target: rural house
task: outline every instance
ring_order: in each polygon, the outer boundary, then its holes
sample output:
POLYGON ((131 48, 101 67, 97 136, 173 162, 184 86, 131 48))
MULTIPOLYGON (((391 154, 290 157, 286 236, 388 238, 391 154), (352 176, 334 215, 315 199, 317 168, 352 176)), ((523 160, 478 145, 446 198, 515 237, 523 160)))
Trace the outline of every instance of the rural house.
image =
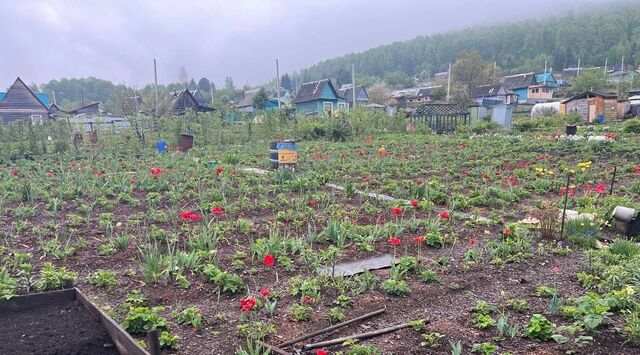
POLYGON ((485 107, 490 107, 499 104, 516 104, 518 101, 518 96, 511 91, 505 88, 503 84, 489 84, 487 85, 483 85, 477 86, 472 94, 472 98, 476 103, 485 107))
POLYGON ((170 108, 170 112, 176 115, 183 115, 189 110, 196 112, 210 112, 215 110, 209 107, 199 105, 194 97, 189 90, 185 89, 180 91, 174 91, 172 94, 172 99, 170 108))
POLYGON ((34 123, 38 122, 41 123, 43 119, 49 117, 49 112, 47 105, 46 95, 40 95, 40 97, 36 94, 18 77, 14 83, 5 94, 0 94, 0 117, 5 125, 15 121, 24 120, 30 120, 34 123))
POLYGON ((205 98, 200 90, 194 90, 190 91, 191 94, 194 98, 198 104, 198 105, 206 107, 210 106, 209 105, 209 103, 205 98))
POLYGON ((437 91, 441 91, 442 86, 433 86, 431 87, 425 87, 408 89, 395 92, 391 96, 396 100, 396 104, 398 108, 414 108, 426 103, 431 103, 442 95, 437 91))
POLYGON ((306 115, 316 115, 323 118, 326 113, 330 118, 335 110, 347 110, 348 108, 346 100, 340 96, 335 88, 329 79, 322 79, 322 80, 306 83, 301 86, 295 98, 296 110, 298 113, 306 115))
POLYGON ((243 93, 243 96, 239 103, 234 107, 240 111, 247 112, 252 112, 256 110, 254 105, 254 101, 260 90, 260 88, 255 88, 257 89, 248 90, 243 93))
MULTIPOLYGON (((343 97, 347 102, 350 108, 353 108, 353 84, 343 84, 338 92, 339 96, 343 97)), ((369 96, 367 92, 364 87, 365 86, 360 85, 355 87, 356 101, 358 106, 365 105, 369 102, 369 96)))
POLYGON ((585 123, 594 123, 601 117, 606 120, 610 120, 618 118, 618 102, 616 94, 606 94, 591 92, 585 92, 561 102, 560 107, 560 113, 564 113, 568 114, 573 113, 577 113, 585 123))
POLYGON ((503 83, 505 88, 511 91, 518 96, 518 102, 523 103, 533 103, 544 102, 552 99, 555 91, 559 86, 552 73, 549 72, 536 74, 532 72, 528 73, 506 76, 503 83))
POLYGON ((84 115, 97 116, 101 114, 100 103, 101 102, 92 102, 94 103, 87 104, 73 110, 68 111, 68 114, 74 116, 80 115, 84 115))

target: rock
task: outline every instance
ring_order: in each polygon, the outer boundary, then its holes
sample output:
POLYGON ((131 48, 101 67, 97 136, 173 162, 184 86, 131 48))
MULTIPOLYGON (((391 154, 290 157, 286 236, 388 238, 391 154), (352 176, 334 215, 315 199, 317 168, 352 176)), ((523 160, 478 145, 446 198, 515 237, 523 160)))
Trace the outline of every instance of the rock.
POLYGON ((541 223, 539 222, 541 221, 536 218, 530 217, 526 217, 518 222, 518 223, 523 224, 533 224, 533 225, 537 224, 541 223))
POLYGON ((102 346, 105 348, 113 348, 114 346, 114 344, 110 343, 106 343, 102 346))
POLYGON ((598 240, 597 239, 595 245, 597 249, 604 249, 608 248, 608 245, 605 244, 598 240))

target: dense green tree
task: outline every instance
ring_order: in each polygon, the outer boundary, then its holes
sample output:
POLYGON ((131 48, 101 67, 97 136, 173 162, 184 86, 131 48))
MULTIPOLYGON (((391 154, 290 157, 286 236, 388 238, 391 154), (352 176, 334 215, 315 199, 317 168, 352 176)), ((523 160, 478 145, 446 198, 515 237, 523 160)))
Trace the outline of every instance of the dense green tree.
POLYGON ((293 90, 293 83, 291 78, 286 72, 285 74, 281 76, 280 82, 280 86, 286 90, 291 91, 293 90))
POLYGON ((269 96, 267 94, 264 88, 260 88, 257 94, 254 99, 253 104, 258 110, 264 110, 269 100, 269 96))
POLYGON ((580 93, 586 91, 590 91, 597 92, 602 90, 606 86, 606 82, 603 73, 601 69, 595 70, 585 70, 581 72, 579 76, 573 79, 571 83, 571 91, 574 93, 580 93))

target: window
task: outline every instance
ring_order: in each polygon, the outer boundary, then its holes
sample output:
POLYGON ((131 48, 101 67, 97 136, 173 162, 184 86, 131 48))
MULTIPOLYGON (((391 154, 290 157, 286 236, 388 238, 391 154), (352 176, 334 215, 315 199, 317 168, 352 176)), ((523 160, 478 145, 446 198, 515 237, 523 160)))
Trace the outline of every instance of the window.
POLYGON ((338 102, 337 106, 338 110, 347 110, 347 103, 343 102, 338 102))
POLYGON ((333 103, 331 102, 323 102, 323 110, 328 112, 333 111, 333 103))
POLYGON ((42 119, 42 115, 31 115, 31 121, 33 125, 42 125, 43 123, 42 119))

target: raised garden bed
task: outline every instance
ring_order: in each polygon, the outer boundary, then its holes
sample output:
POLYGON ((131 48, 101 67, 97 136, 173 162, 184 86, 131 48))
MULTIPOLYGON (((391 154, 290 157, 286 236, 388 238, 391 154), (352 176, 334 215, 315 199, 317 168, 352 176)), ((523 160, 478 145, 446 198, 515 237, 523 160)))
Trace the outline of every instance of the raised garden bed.
POLYGON ((137 355, 148 355, 119 325, 101 311, 92 303, 76 288, 14 297, 9 300, 0 301, 0 333, 3 339, 0 343, 0 354, 81 354, 104 355, 118 354, 137 355))

